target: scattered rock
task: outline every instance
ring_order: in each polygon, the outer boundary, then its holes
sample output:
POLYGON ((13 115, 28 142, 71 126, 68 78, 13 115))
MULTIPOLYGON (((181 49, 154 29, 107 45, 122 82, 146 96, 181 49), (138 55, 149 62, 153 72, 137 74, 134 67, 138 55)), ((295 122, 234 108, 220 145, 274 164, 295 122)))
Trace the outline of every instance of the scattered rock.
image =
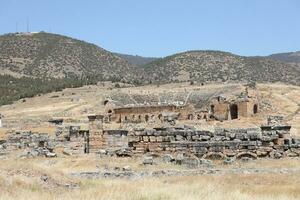
POLYGON ((121 169, 124 171, 131 171, 131 167, 128 165, 125 166, 121 169))
POLYGON ((210 160, 204 159, 200 159, 199 162, 200 165, 208 167, 212 167, 213 165, 212 161, 210 160))
POLYGON ((152 156, 145 156, 143 159, 143 164, 146 165, 153 165, 154 164, 154 160, 152 156))
POLYGON ((199 166, 200 164, 200 160, 196 157, 187 157, 189 158, 185 158, 182 160, 182 164, 190 168, 195 168, 199 166))
POLYGON ((165 154, 162 159, 164 159, 162 160, 166 163, 170 163, 175 161, 175 160, 172 155, 168 154, 165 154))
POLYGON ((53 157, 57 157, 56 153, 48 152, 47 154, 46 152, 46 157, 53 158, 53 157))
POLYGON ((66 149, 65 149, 61 152, 65 155, 70 156, 72 155, 72 152, 66 149))

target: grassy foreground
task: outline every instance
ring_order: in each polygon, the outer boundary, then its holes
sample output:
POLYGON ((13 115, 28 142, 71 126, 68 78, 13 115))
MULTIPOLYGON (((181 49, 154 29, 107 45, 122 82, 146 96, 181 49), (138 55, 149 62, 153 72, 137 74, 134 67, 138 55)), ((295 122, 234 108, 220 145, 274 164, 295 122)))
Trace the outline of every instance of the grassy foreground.
MULTIPOLYGON (((94 157, 83 157, 73 158, 67 157, 65 158, 57 158, 48 160, 43 158, 35 159, 27 159, 21 160, 12 158, 1 160, 0 171, 0 200, 10 200, 14 199, 27 200, 27 199, 36 200, 44 199, 48 200, 52 199, 71 200, 77 199, 96 200, 118 199, 125 200, 140 200, 189 199, 187 200, 210 199, 214 200, 221 199, 237 199, 248 200, 264 199, 269 200, 286 199, 300 199, 300 174, 235 174, 192 176, 165 177, 155 178, 143 178, 135 180, 121 179, 110 179, 92 180, 75 178, 68 176, 68 173, 76 171, 94 171, 106 165, 108 167, 130 165, 133 170, 146 169, 146 170, 159 169, 181 168, 171 165, 158 165, 145 168, 140 165, 138 161, 133 161, 125 158, 120 160, 114 159, 101 159, 94 157), (64 186, 74 184, 80 186, 77 188, 69 189, 64 186), (46 175, 47 181, 43 180, 46 175)), ((243 168, 264 167, 268 168, 287 168, 296 169, 300 162, 300 159, 285 159, 281 160, 257 161, 238 166, 243 168)))

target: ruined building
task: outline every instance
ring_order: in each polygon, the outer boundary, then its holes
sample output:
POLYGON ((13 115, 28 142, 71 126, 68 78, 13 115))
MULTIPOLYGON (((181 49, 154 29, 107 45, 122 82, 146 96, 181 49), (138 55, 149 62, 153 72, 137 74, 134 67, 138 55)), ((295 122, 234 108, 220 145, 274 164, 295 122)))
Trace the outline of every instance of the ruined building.
POLYGON ((255 90, 245 87, 244 91, 237 94, 233 92, 232 95, 213 93, 204 93, 196 91, 185 93, 166 93, 155 96, 155 94, 147 95, 142 95, 138 94, 127 96, 129 94, 117 94, 105 100, 104 103, 107 112, 103 114, 107 116, 106 120, 107 122, 112 121, 119 123, 126 123, 157 122, 167 120, 171 118, 179 120, 218 120, 220 121, 240 118, 243 117, 250 117, 259 112, 259 96, 255 90))

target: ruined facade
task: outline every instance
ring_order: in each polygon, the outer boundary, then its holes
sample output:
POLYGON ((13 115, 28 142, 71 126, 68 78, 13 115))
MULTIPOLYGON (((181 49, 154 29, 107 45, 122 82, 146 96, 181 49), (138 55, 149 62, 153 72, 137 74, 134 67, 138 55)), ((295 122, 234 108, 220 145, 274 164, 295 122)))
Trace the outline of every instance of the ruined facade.
POLYGON ((121 100, 118 101, 113 99, 105 100, 104 102, 106 113, 103 114, 107 116, 107 121, 113 121, 119 123, 136 123, 156 121, 165 121, 168 116, 173 116, 174 119, 183 120, 218 120, 220 121, 237 119, 243 117, 251 117, 259 112, 259 98, 257 92, 251 88, 251 90, 246 87, 244 91, 237 95, 225 96, 227 95, 220 95, 202 96, 196 93, 192 96, 189 92, 186 97, 178 100, 172 96, 170 97, 165 97, 163 102, 153 101, 149 96, 149 100, 136 94, 133 98, 139 99, 141 101, 135 101, 135 103, 127 104, 121 100), (137 103, 142 102, 144 103, 137 103))
POLYGON ((237 119, 243 117, 250 117, 254 115, 259 112, 259 101, 257 97, 253 97, 245 97, 241 99, 238 98, 234 100, 227 100, 226 98, 218 97, 214 98, 210 103, 210 116, 217 120, 223 121, 224 120, 230 120, 237 119))

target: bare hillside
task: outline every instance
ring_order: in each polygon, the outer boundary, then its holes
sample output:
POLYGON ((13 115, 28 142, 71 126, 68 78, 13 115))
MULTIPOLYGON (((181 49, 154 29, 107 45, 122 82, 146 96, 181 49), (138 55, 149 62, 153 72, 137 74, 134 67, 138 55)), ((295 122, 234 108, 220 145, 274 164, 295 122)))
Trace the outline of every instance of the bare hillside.
POLYGON ((124 80, 129 80, 137 76, 138 68, 131 65, 125 60, 93 44, 60 35, 41 32, 39 33, 29 33, 7 34, 0 37, 0 71, 4 74, 9 74, 15 76, 24 76, 52 78, 79 77, 87 77, 91 76, 96 77, 100 80, 107 80, 111 79, 124 80))

